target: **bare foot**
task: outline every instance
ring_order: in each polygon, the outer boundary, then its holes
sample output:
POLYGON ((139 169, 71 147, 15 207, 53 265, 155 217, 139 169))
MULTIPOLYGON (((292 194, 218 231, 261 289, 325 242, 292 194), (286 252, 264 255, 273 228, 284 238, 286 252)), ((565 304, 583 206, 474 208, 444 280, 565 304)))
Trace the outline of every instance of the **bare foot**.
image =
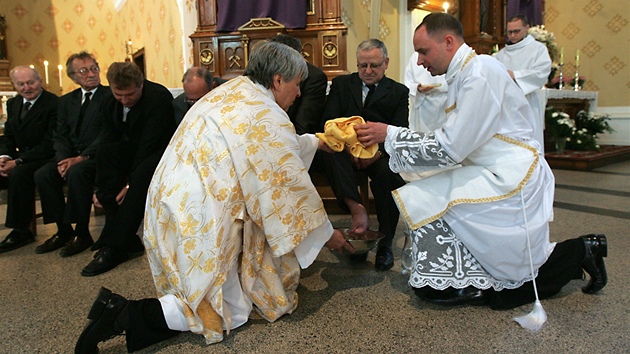
POLYGON ((364 206, 351 199, 347 198, 345 200, 346 205, 349 207, 352 217, 352 223, 349 231, 357 235, 361 236, 365 234, 371 224, 371 222, 364 206))

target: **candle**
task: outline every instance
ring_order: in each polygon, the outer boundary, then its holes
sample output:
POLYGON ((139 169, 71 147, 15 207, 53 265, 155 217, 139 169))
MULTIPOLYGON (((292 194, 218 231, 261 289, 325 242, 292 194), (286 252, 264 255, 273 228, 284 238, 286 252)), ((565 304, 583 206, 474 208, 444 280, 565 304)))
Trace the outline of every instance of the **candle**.
POLYGON ((49 83, 48 66, 49 62, 45 60, 43 63, 44 63, 45 69, 45 84, 48 85, 49 83))
POLYGON ((61 89, 62 87, 62 65, 58 65, 59 79, 59 85, 61 89))
POLYGON ((560 50, 560 64, 563 65, 564 55, 563 51, 563 47, 561 47, 560 50))
POLYGON ((579 60, 580 62, 579 53, 579 48, 576 52, 576 64, 574 65, 579 66, 579 60))

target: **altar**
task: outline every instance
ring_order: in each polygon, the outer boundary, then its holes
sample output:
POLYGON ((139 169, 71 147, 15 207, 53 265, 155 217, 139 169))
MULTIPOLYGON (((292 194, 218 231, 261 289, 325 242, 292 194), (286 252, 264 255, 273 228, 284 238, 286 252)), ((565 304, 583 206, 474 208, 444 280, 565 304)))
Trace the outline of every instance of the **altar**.
MULTIPOLYGON (((553 107, 567 114, 573 118, 581 110, 588 112, 595 112, 597 108, 598 91, 576 91, 572 89, 559 90, 555 89, 543 88, 536 91, 541 110, 539 111, 544 112, 546 107, 553 107)), ((544 151, 554 151, 555 147, 554 142, 552 137, 548 137, 546 133, 544 135, 544 151)), ((544 115, 543 113, 541 125, 544 127, 544 115)))

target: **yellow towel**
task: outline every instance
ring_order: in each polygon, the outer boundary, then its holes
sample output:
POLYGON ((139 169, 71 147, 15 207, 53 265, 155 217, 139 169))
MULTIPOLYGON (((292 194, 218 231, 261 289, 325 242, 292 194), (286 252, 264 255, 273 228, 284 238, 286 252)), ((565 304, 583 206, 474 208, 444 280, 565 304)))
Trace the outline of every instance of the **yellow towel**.
POLYGON ((316 136, 323 141, 333 150, 338 152, 343 150, 345 146, 349 146, 348 150, 354 157, 363 158, 370 158, 374 156, 379 148, 377 144, 367 147, 363 146, 358 140, 353 126, 366 123, 361 116, 353 116, 351 117, 338 118, 326 121, 324 128, 324 133, 316 133, 316 136))

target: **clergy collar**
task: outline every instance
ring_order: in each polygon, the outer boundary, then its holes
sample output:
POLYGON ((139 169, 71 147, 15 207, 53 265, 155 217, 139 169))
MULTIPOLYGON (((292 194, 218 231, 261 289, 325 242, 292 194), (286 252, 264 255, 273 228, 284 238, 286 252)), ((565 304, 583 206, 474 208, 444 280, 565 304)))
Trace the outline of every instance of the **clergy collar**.
POLYGON ((527 35, 527 36, 517 43, 513 44, 509 44, 505 46, 505 49, 509 51, 511 50, 515 50, 520 49, 530 44, 536 40, 530 35, 527 35))
POLYGON ((450 85, 456 74, 460 72, 467 60, 466 60, 474 50, 465 43, 463 43, 457 51, 453 57, 450 63, 445 76, 446 81, 450 85))

